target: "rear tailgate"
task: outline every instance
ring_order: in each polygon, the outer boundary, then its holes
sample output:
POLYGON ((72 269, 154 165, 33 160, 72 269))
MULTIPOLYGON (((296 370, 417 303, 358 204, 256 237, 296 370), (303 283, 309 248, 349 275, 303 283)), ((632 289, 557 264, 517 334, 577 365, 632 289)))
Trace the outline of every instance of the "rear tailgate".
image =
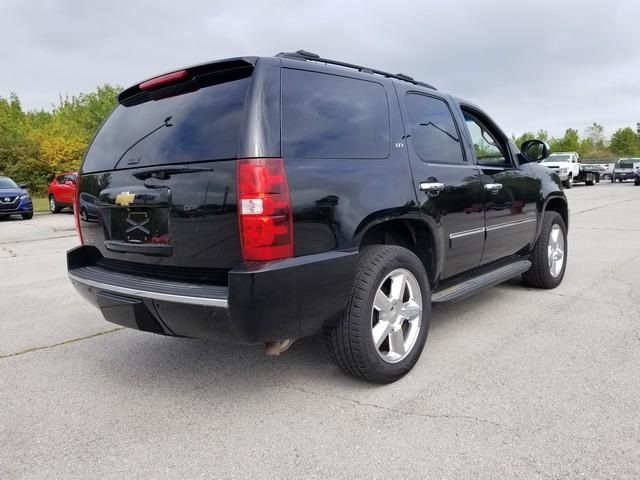
POLYGON ((185 268, 205 274, 229 269, 242 261, 236 210, 236 166, 245 118, 245 103, 252 82, 253 64, 241 59, 188 69, 178 80, 154 86, 150 91, 134 86, 121 94, 120 103, 99 131, 88 151, 81 169, 79 207, 88 213, 80 223, 85 245, 94 245, 111 268, 133 270, 139 265, 140 271, 159 276, 167 272, 189 275, 185 268))

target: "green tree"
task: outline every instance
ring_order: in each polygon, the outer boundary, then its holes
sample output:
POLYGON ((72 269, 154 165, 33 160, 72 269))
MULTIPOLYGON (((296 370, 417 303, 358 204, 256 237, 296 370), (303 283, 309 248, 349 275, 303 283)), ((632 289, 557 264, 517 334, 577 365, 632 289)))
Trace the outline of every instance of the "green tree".
POLYGON ((579 134, 577 130, 572 128, 568 128, 565 132, 564 136, 560 138, 552 138, 550 141, 550 147, 553 152, 568 151, 578 151, 580 146, 580 139, 579 134))
POLYGON ((638 136, 631 127, 625 127, 627 128, 618 129, 612 136, 610 146, 612 152, 622 156, 635 156, 640 155, 640 140, 638 136))
POLYGON ((56 173, 77 169, 88 144, 96 130, 116 105, 119 87, 104 85, 91 92, 69 97, 61 97, 51 112, 41 110, 24 112, 17 95, 12 93, 8 98, 0 98, 0 174, 10 175, 20 182, 28 184, 34 193, 43 193, 46 189, 47 183, 56 173))
POLYGON ((594 122, 585 131, 585 137, 583 141, 584 142, 594 149, 601 149, 605 147, 605 138, 604 127, 598 123, 594 122))
POLYGON ((549 141, 549 135, 547 131, 543 129, 540 129, 536 134, 535 138, 542 141, 547 142, 549 141))
POLYGON ((513 136, 512 138, 515 144, 519 147, 526 141, 531 140, 536 138, 536 136, 531 132, 524 132, 524 133, 517 137, 513 136))

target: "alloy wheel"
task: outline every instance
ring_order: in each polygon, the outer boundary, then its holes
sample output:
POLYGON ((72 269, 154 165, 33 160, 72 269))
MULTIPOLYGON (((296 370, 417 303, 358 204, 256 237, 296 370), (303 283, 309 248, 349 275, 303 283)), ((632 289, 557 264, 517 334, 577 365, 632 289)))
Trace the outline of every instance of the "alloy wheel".
POLYGON ((371 324, 373 342, 379 356, 387 363, 397 363, 404 359, 411 351, 415 345, 421 328, 423 307, 420 286, 415 276, 408 270, 400 268, 394 270, 385 277, 377 289, 372 307, 371 324))
POLYGON ((564 263, 565 255, 565 243, 564 234, 559 224, 554 224, 550 231, 547 251, 548 249, 548 264, 551 275, 556 278, 561 274, 564 263))

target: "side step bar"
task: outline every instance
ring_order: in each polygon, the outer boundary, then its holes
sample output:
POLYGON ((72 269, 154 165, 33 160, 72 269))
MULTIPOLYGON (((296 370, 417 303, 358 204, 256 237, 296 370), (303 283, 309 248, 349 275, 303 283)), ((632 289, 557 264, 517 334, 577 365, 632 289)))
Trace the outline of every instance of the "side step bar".
POLYGON ((444 289, 433 292, 432 297, 432 303, 440 303, 463 298, 474 294, 484 289, 492 287, 523 273, 527 271, 532 265, 529 260, 521 260, 454 285, 444 289))

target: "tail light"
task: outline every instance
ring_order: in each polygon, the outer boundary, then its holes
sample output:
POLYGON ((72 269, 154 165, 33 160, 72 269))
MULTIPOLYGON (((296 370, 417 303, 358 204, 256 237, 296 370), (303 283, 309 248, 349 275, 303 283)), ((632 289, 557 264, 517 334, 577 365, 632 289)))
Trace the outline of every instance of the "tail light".
POLYGON ((82 231, 80 225, 80 204, 79 200, 80 190, 80 176, 79 173, 76 177, 75 189, 74 198, 74 213, 76 229, 79 236, 80 242, 81 244, 85 243, 83 241, 82 231))
POLYGON ((243 257, 246 261, 266 261, 293 257, 293 227, 290 197, 283 160, 279 158, 261 158, 259 159, 242 159, 238 161, 238 208, 240 233, 243 257))

